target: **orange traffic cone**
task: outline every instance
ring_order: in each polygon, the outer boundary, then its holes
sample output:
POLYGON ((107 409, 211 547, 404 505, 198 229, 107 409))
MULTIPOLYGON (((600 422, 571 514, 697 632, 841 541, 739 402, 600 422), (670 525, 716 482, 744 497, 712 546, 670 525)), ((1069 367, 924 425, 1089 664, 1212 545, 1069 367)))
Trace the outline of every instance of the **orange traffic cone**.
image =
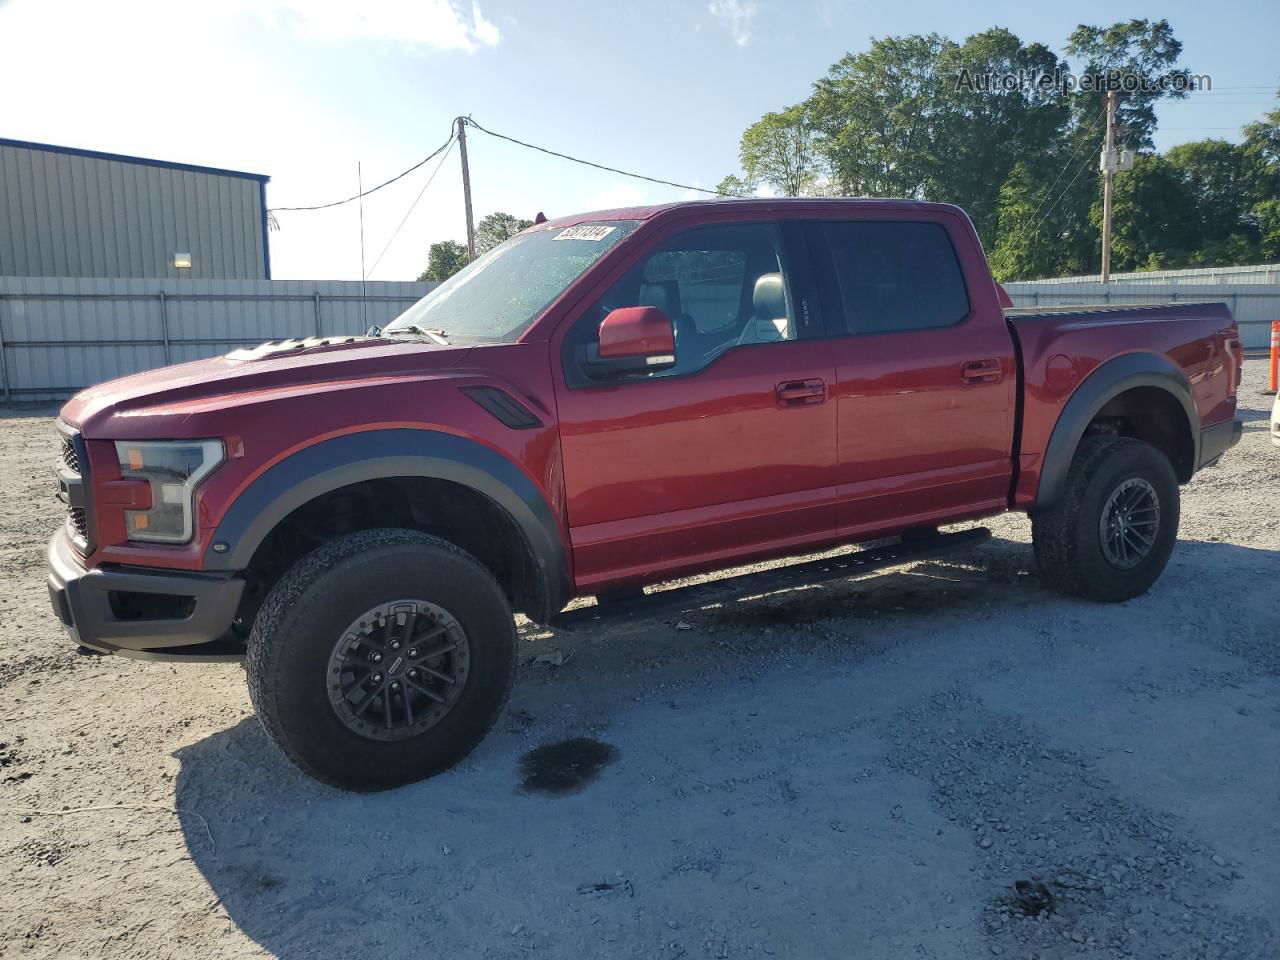
POLYGON ((1280 377, 1280 320, 1273 320, 1271 325, 1270 346, 1269 377, 1267 393, 1273 395, 1277 393, 1280 377))

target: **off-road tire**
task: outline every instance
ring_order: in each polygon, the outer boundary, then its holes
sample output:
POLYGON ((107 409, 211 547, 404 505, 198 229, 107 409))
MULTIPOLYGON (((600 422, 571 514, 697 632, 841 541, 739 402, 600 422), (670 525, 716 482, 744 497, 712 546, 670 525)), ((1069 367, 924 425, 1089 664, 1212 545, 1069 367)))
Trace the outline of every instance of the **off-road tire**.
POLYGON ((1072 461, 1061 498, 1053 507, 1032 514, 1034 552, 1042 581, 1047 587, 1061 593, 1104 602, 1119 602, 1144 594, 1162 574, 1176 541, 1180 506, 1178 481, 1168 458, 1155 447, 1137 439, 1113 436, 1086 436, 1081 442, 1072 461), (1150 551, 1130 569, 1120 569, 1107 558, 1100 530, 1103 510, 1114 491, 1134 477, 1148 483, 1159 499, 1159 519, 1150 551))
POLYGON ((437 775, 463 759, 493 727, 508 697, 516 670, 515 627, 508 599, 490 573, 475 558, 447 541, 409 529, 374 529, 336 538, 297 562, 270 591, 257 616, 249 639, 246 669, 251 701, 266 731, 295 765, 320 781, 345 790, 377 792, 437 775), (328 699, 330 658, 345 626, 375 605, 406 598, 421 599, 447 610, 466 634, 469 668, 461 693, 449 712, 424 732, 388 742, 369 739, 349 729, 328 699))

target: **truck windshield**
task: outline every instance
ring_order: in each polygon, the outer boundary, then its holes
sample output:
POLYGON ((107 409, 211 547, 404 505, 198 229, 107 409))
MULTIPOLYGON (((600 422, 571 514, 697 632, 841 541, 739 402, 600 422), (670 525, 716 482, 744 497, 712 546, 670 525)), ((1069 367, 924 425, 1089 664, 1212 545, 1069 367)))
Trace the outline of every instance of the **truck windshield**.
POLYGON ((638 221, 618 220, 526 232, 503 243, 483 255, 437 287, 384 328, 384 334, 436 334, 451 343, 513 342, 578 277, 638 225, 638 221))

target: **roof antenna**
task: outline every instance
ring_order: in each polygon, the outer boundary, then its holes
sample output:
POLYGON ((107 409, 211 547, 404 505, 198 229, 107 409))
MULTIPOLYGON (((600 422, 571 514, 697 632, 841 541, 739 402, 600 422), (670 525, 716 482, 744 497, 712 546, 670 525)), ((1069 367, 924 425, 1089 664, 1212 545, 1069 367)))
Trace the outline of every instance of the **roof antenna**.
POLYGON ((535 216, 534 221, 534 225, 538 225, 546 222, 547 218, 543 212, 539 211, 535 216))

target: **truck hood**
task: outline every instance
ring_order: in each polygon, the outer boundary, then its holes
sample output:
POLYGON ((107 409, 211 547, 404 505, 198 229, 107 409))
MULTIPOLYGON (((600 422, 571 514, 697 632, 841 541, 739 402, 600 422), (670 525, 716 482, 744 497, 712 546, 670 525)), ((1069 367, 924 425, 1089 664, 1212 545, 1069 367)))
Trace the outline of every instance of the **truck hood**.
MULTIPOLYGON (((430 377, 459 363, 473 348, 466 346, 443 346, 420 340, 391 340, 383 338, 344 337, 271 341, 252 348, 237 350, 223 356, 160 368, 108 381, 77 394, 61 409, 61 419, 81 430, 87 439, 112 438, 105 428, 115 418, 145 417, 156 427, 162 419, 170 429, 196 414, 312 392, 358 388, 362 385, 430 377)), ((184 436, 184 432, 176 429, 167 435, 184 436)))

